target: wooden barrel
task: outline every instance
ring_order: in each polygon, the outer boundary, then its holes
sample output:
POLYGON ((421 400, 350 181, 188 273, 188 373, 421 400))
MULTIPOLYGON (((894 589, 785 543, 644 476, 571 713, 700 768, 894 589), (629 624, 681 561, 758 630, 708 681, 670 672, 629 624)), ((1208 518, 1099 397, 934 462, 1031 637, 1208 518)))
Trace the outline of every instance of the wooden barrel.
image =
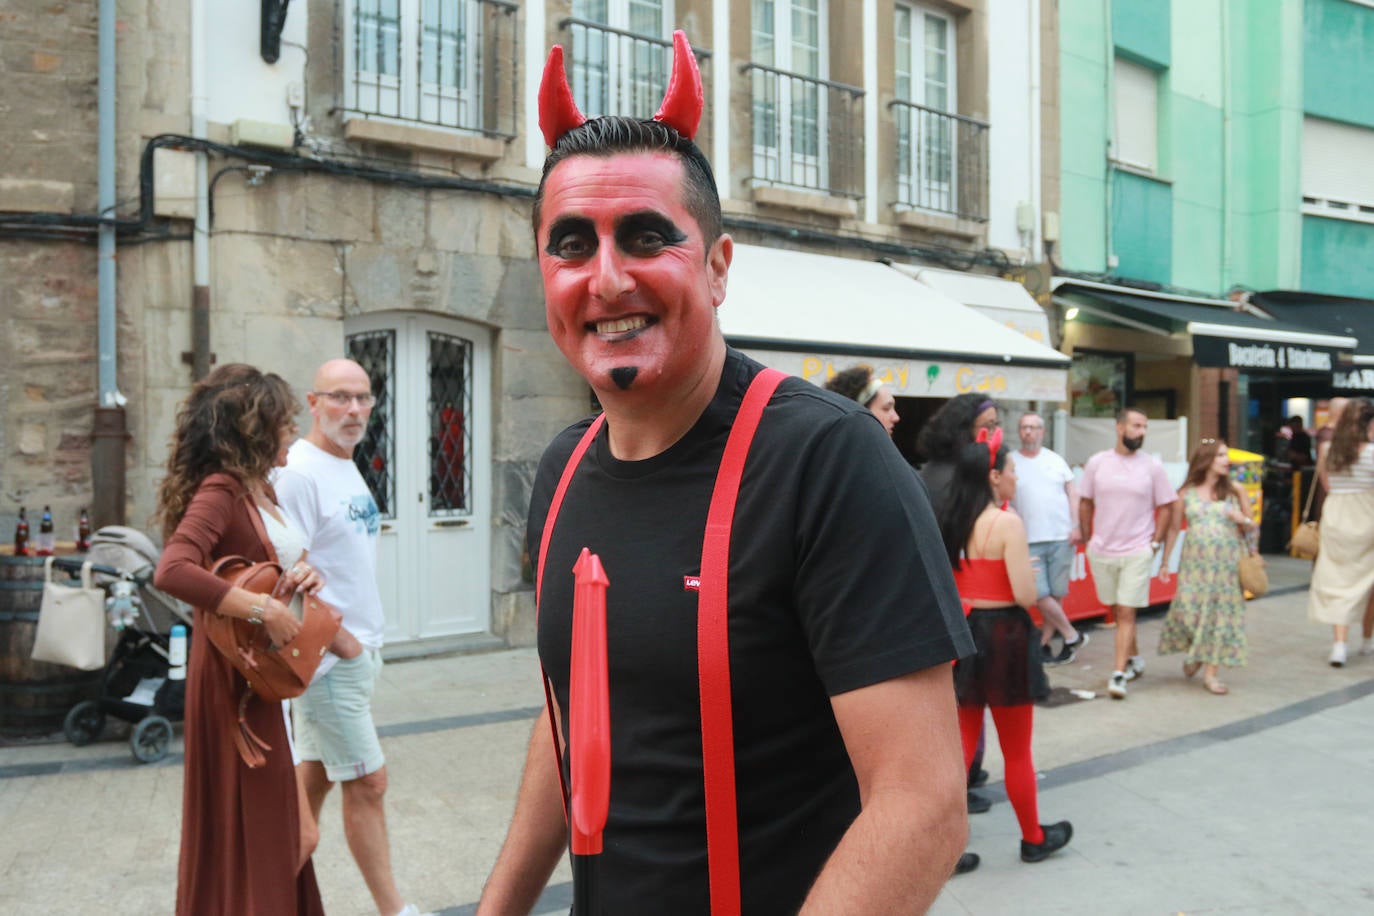
MULTIPOLYGON (((86 672, 64 666, 34 661, 30 658, 37 626, 43 587, 44 566, 41 558, 0 556, 0 735, 15 737, 53 734, 61 731, 65 716, 76 703, 99 696, 104 671, 86 672)), ((64 581, 55 571, 54 579, 64 581)))

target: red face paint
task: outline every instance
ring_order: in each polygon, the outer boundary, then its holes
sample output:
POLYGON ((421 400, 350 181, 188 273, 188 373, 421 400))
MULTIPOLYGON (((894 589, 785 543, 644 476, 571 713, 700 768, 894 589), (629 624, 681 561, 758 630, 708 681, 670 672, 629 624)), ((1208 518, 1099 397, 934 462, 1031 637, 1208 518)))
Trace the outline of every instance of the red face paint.
POLYGON ((724 298, 731 243, 724 235, 707 250, 700 228, 682 201, 683 162, 671 153, 633 153, 608 157, 576 156, 559 163, 547 178, 537 240, 550 334, 567 360, 599 394, 612 398, 641 392, 669 398, 700 383, 722 343, 715 327, 715 309, 724 298), (634 367, 630 389, 621 389, 612 372, 634 367))

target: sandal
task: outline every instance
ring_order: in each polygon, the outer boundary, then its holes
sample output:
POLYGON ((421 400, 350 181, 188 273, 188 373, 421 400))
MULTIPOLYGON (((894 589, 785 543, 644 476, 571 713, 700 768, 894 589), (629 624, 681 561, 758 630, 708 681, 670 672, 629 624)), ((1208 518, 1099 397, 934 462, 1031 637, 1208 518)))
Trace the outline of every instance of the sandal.
POLYGON ((1187 661, 1183 663, 1183 674, 1188 678, 1195 676, 1202 666, 1202 661, 1187 661))
POLYGON ((1215 678, 1205 678, 1203 682, 1205 688, 1211 693, 1215 695, 1224 695, 1229 693, 1229 689, 1226 685, 1215 678))

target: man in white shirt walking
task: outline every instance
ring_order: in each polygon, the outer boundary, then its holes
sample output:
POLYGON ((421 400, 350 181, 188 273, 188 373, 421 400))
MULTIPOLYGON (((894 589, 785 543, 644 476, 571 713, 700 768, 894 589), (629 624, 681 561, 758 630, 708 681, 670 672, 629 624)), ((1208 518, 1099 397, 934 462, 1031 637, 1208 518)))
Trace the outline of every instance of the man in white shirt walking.
POLYGON ((1068 591, 1076 546, 1082 542, 1078 521, 1079 502, 1072 471, 1060 455, 1043 447, 1045 428, 1044 419, 1035 412, 1026 412, 1020 418, 1017 429, 1022 448, 1012 453, 1018 481, 1012 505, 1025 523, 1037 588, 1037 605, 1042 618, 1041 646, 1047 666, 1071 663, 1088 641, 1088 635, 1077 630, 1069 620, 1061 604, 1068 591), (1056 632, 1062 636, 1063 648, 1056 654, 1052 652, 1051 641, 1056 632))
POLYGON ((279 502, 307 535, 310 561, 326 580, 320 596, 341 612, 345 629, 361 644, 350 658, 326 654, 308 691, 293 702, 296 742, 301 761, 297 767, 297 782, 317 824, 324 799, 336 781, 342 784, 342 809, 346 839, 381 916, 420 916, 416 907, 403 902, 392 872, 383 799, 387 783, 385 761, 371 713, 371 701, 380 671, 385 618, 377 584, 376 562, 380 515, 375 499, 354 463, 353 452, 364 437, 374 402, 369 375, 353 360, 334 359, 320 366, 307 397, 313 419, 311 430, 289 449, 287 465, 273 479, 279 502))

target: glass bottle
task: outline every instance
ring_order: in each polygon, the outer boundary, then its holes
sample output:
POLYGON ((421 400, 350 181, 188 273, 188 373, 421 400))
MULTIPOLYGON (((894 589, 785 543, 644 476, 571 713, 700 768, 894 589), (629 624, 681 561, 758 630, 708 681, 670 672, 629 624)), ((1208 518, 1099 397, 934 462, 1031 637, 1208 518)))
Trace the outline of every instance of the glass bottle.
POLYGON ((41 519, 36 545, 36 556, 49 556, 53 554, 55 545, 53 522, 50 507, 45 505, 41 519))
POLYGON ((14 537, 14 556, 30 556, 29 537, 29 527, 26 517, 26 508, 20 506, 14 537))
POLYGON ((86 506, 81 508, 79 519, 76 543, 76 549, 83 552, 88 551, 91 545, 91 524, 86 506))

